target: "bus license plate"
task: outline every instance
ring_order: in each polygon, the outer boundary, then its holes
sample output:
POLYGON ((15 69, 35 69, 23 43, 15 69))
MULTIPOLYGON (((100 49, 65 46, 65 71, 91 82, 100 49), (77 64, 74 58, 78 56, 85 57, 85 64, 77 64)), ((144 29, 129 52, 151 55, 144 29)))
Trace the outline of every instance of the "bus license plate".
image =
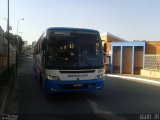
POLYGON ((73 87, 83 87, 83 84, 74 84, 73 87))

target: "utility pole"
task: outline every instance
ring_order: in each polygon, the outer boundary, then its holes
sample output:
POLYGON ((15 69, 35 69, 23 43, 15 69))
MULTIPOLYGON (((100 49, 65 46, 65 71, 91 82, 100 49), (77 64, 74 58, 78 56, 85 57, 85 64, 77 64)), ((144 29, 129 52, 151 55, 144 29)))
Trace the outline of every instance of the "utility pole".
POLYGON ((9 71, 10 63, 10 47, 9 49, 10 45, 9 30, 9 0, 8 1, 8 16, 7 27, 8 39, 8 60, 7 58, 8 64, 8 69, 9 71))

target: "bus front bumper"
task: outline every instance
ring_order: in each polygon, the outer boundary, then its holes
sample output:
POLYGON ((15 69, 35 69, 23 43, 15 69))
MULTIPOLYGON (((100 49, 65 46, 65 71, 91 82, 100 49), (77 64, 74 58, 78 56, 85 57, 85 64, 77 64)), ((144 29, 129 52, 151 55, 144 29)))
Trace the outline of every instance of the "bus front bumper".
POLYGON ((44 80, 44 85, 43 83, 44 88, 47 93, 52 93, 65 92, 69 92, 84 91, 93 91, 102 89, 104 85, 104 80, 102 77, 101 79, 91 80, 85 80, 69 81, 65 81, 49 80, 44 80))

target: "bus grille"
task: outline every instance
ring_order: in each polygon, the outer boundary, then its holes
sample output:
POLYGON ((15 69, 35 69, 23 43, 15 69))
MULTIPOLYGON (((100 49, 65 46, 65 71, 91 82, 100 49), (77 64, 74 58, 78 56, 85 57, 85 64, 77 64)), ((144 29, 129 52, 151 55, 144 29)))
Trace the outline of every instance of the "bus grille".
POLYGON ((80 70, 82 71, 60 71, 60 73, 94 73, 96 71, 94 70, 84 70, 86 71, 80 70))

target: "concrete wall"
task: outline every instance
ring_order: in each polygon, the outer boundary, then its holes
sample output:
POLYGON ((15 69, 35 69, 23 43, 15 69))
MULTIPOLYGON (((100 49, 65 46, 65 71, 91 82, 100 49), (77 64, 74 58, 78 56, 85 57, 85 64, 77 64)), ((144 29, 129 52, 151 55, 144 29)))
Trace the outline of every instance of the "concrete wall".
MULTIPOLYGON (((157 63, 155 64, 156 63, 152 60, 155 59, 151 56, 152 59, 150 59, 148 58, 146 62, 146 59, 144 64, 146 64, 147 61, 148 66, 147 64, 148 68, 146 70, 146 66, 144 71, 144 69, 141 69, 141 74, 140 72, 141 75, 151 77, 160 78, 160 71, 156 70, 155 71, 151 70, 149 70, 149 66, 153 67, 154 66, 158 67, 157 66, 156 64, 160 61, 155 62, 157 63)), ((157 55, 159 55, 160 53, 160 41, 148 41, 147 43, 146 41, 146 45, 145 48, 146 46, 145 53, 147 55, 154 55, 152 56, 157 55)))
POLYGON ((4 38, 4 31, 0 26, 0 73, 7 68, 7 39, 4 38))
MULTIPOLYGON (((7 70, 7 68, 8 62, 7 64, 8 60, 7 62, 8 56, 8 41, 4 36, 4 31, 0 26, 0 75, 6 68, 7 70)), ((10 44, 10 63, 9 61, 10 65, 11 65, 15 64, 16 60, 16 48, 14 47, 10 44)))
POLYGON ((160 78, 160 71, 156 71, 148 70, 143 70, 142 68, 141 73, 141 75, 150 77, 159 78, 160 78))

